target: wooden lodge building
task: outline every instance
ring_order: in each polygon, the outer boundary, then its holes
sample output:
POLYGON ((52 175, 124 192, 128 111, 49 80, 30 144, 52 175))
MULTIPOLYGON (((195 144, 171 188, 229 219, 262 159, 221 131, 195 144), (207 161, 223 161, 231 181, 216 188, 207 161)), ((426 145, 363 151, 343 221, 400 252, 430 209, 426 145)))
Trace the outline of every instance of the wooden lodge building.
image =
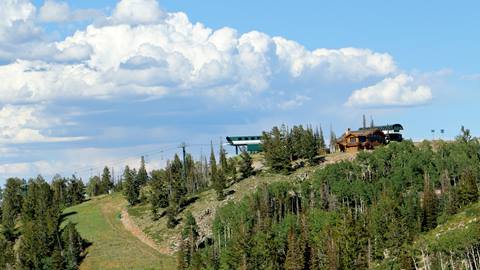
POLYGON ((373 128, 371 129, 364 129, 356 131, 351 131, 349 128, 337 141, 337 145, 338 149, 342 152, 356 152, 362 150, 368 150, 373 149, 378 146, 386 144, 386 137, 385 133, 381 130, 377 128, 373 128))
POLYGON ((336 145, 338 149, 343 152, 356 152, 362 150, 369 150, 379 146, 384 145, 392 141, 397 141, 399 142, 403 140, 402 134, 400 132, 403 128, 403 126, 399 124, 393 124, 395 125, 376 126, 368 128, 366 127, 361 128, 357 131, 351 131, 349 128, 337 141, 336 145))

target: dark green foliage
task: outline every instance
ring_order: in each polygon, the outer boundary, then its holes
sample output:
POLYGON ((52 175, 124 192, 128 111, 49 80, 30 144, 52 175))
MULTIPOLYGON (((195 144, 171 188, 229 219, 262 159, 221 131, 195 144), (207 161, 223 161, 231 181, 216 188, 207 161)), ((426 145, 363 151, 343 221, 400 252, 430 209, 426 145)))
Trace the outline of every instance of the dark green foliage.
POLYGON ((297 233, 296 233, 293 228, 289 231, 287 243, 287 252, 284 265, 284 269, 289 270, 301 270, 305 268, 304 256, 303 258, 304 251, 302 247, 302 242, 301 244, 302 239, 298 239, 297 233))
MULTIPOLYGON (((82 202, 84 195, 84 185, 74 177, 70 181, 57 175, 50 186, 40 175, 35 179, 29 180, 27 185, 22 179, 8 178, 2 204, 4 213, 2 223, 3 230, 0 236, 0 269, 77 269, 82 257, 79 253, 75 253, 76 264, 69 267, 69 257, 66 249, 72 242, 68 239, 63 238, 63 234, 60 225, 62 221, 61 214, 61 209, 66 206, 82 202)), ((66 231, 76 230, 74 224, 68 224, 66 231)), ((77 232, 76 239, 83 244, 83 240, 77 232)))
POLYGON ((262 144, 263 146, 265 159, 267 164, 273 171, 280 172, 287 172, 291 169, 290 162, 291 154, 287 130, 283 126, 281 130, 277 127, 273 127, 271 132, 263 132, 262 139, 262 144))
POLYGON ((90 178, 87 187, 87 194, 91 197, 92 197, 104 194, 103 188, 100 177, 98 176, 94 176, 90 178))
POLYGON ((51 186, 53 191, 53 199, 55 202, 57 204, 62 208, 66 206, 67 196, 67 181, 59 175, 55 175, 53 179, 52 178, 52 182, 51 186))
POLYGON ((183 174, 183 165, 178 155, 175 154, 173 161, 167 164, 167 170, 166 168, 167 176, 169 180, 170 192, 170 197, 174 204, 179 205, 183 197, 187 194, 187 190, 185 184, 185 182, 182 176, 183 174))
POLYGON ((87 186, 87 194, 92 197, 95 196, 103 195, 104 194, 108 194, 112 189, 113 191, 114 186, 110 172, 109 168, 105 166, 102 173, 101 177, 97 176, 94 176, 89 179, 89 182, 87 186))
POLYGON ((68 224, 62 233, 60 229, 60 208, 54 195, 54 191, 40 176, 34 180, 30 180, 27 187, 27 192, 24 201, 21 216, 22 221, 21 232, 17 253, 19 259, 18 263, 18 267, 22 269, 77 269, 81 258, 80 253, 68 253, 71 251, 70 247, 80 243, 80 252, 83 252, 83 241, 72 223, 68 224), (65 235, 71 235, 71 238, 65 237, 65 235))
POLYGON ((422 196, 423 212, 422 228, 425 232, 429 230, 436 227, 437 223, 437 204, 438 204, 436 196, 428 174, 425 174, 425 178, 423 194, 422 196))
POLYGON ((222 144, 220 142, 219 155, 219 159, 220 169, 225 172, 228 172, 229 170, 228 162, 227 159, 226 154, 226 150, 224 149, 222 144))
POLYGON ((24 189, 25 184, 23 180, 16 178, 7 178, 5 189, 3 193, 2 210, 2 222, 3 228, 9 239, 14 232, 16 220, 20 214, 22 209, 24 189))
POLYGON ((171 204, 166 210, 167 223, 167 227, 170 228, 174 228, 178 223, 177 219, 176 218, 177 210, 178 206, 173 204, 171 204))
POLYGON ((242 178, 247 178, 253 175, 254 169, 252 163, 253 165, 253 161, 252 158, 248 152, 246 151, 242 151, 240 155, 240 165, 239 169, 242 176, 242 178))
POLYGON ((210 161, 209 166, 210 164, 210 174, 212 185, 215 191, 216 191, 218 201, 219 200, 223 200, 225 195, 224 192, 226 179, 224 173, 222 169, 218 169, 216 161, 215 154, 213 150, 213 145, 211 145, 210 161))
POLYGON ((199 233, 198 231, 199 229, 195 219, 190 211, 185 214, 185 218, 184 227, 182 233, 182 237, 185 239, 191 237, 196 241, 198 237, 199 233))
POLYGON ((326 146, 324 135, 322 127, 320 127, 318 131, 318 128, 315 133, 315 138, 317 145, 319 154, 325 154, 326 146))
POLYGON ((84 251, 85 241, 81 237, 73 223, 69 222, 65 227, 61 235, 63 243, 64 256, 64 260, 65 268, 70 270, 77 269, 79 265, 84 251))
POLYGON ((136 175, 136 181, 138 186, 144 186, 148 181, 148 174, 145 167, 145 160, 143 156, 141 158, 141 162, 140 167, 137 174, 136 175))
POLYGON ((478 201, 478 197, 479 193, 477 184, 477 180, 475 176, 471 170, 465 170, 462 174, 460 178, 460 182, 457 193, 456 200, 458 202, 459 206, 464 206, 474 202, 478 201))
POLYGON ((124 183, 124 194, 126 198, 130 205, 134 205, 138 202, 139 196, 140 188, 135 180, 135 176, 133 171, 127 166, 126 166, 123 174, 123 178, 122 182, 124 183))
POLYGON ((191 212, 187 212, 185 216, 185 224, 183 228, 180 249, 177 255, 178 269, 188 269, 199 268, 194 266, 194 265, 198 266, 199 260, 197 250, 198 231, 199 229, 193 216, 191 212))
POLYGON ((164 208, 168 207, 169 203, 169 198, 168 181, 167 176, 165 170, 153 170, 151 173, 151 182, 150 180, 151 192, 150 201, 154 218, 158 218, 158 208, 164 208))
POLYGON ((85 197, 85 187, 81 179, 78 179, 74 176, 71 177, 73 178, 67 179, 66 196, 65 205, 67 206, 71 206, 82 203, 84 201, 85 197))
POLYGON ((0 269, 12 269, 15 262, 15 255, 13 247, 14 243, 10 241, 7 240, 4 236, 0 234, 0 269))
POLYGON ((100 186, 101 187, 100 194, 107 194, 112 190, 113 190, 114 185, 110 171, 108 167, 106 166, 105 166, 102 174, 100 186))
POLYGON ((262 145, 267 165, 274 171, 286 173, 292 169, 291 162, 299 159, 306 160, 311 164, 316 163, 316 157, 321 153, 325 153, 325 144, 323 136, 323 131, 315 131, 310 127, 305 128, 301 125, 289 129, 283 125, 281 128, 275 127, 269 132, 263 132, 262 139, 262 145))
MULTIPOLYGON (((422 252, 429 255, 431 269, 440 269, 441 262, 436 250, 418 250, 411 246, 426 231, 430 231, 462 207, 478 201, 477 179, 480 174, 479 144, 464 130, 462 136, 455 142, 432 144, 426 141, 417 146, 410 141, 389 144, 372 152, 360 152, 355 160, 328 165, 317 171, 311 180, 296 184, 280 182, 258 188, 256 192, 235 203, 231 202, 217 210, 213 226, 213 244, 199 251, 203 268, 237 269, 414 269, 414 259, 418 268, 422 252)), ((469 229, 470 235, 459 236, 463 241, 447 238, 454 243, 446 245, 456 249, 443 251, 443 263, 453 260, 458 268, 463 259, 472 263, 480 246, 480 236, 469 229), (456 255, 449 259, 449 251, 456 255)), ((271 151, 265 156, 277 154, 269 160, 271 168, 281 155, 281 147, 275 148, 275 143, 301 133, 298 128, 290 134, 284 129, 273 129, 271 133, 264 134, 264 140, 271 151)), ((299 154, 293 146, 289 158, 299 154)), ((278 166, 279 172, 287 167, 278 166)))

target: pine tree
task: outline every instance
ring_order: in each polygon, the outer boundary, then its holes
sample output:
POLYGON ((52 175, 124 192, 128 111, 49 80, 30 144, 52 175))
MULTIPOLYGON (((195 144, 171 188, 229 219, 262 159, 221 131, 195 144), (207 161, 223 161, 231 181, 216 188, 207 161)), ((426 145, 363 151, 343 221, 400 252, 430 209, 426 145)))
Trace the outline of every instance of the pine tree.
POLYGON ((309 128, 307 128, 307 129, 303 131, 302 142, 302 146, 303 150, 302 157, 308 160, 310 164, 314 164, 315 158, 317 154, 317 143, 315 140, 313 129, 309 128))
POLYGON ((27 193, 22 210, 22 225, 21 230, 22 236, 18 250, 18 256, 20 259, 20 267, 30 269, 39 269, 48 268, 48 264, 51 263, 51 255, 56 247, 56 241, 59 230, 60 210, 53 200, 53 193, 50 187, 40 175, 34 180, 30 180, 27 189, 27 193))
POLYGON ((191 237, 196 241, 199 235, 199 228, 194 217, 190 211, 188 211, 185 215, 185 224, 182 233, 182 237, 185 239, 189 239, 187 238, 191 237))
POLYGON ((254 170, 253 166, 253 162, 252 158, 248 152, 244 150, 243 150, 240 155, 241 160, 240 167, 240 172, 242 176, 242 178, 247 178, 253 175, 254 170))
POLYGON ((284 125, 281 130, 277 127, 272 128, 271 132, 263 132, 262 139, 265 159, 267 164, 273 171, 286 173, 290 171, 290 160, 294 153, 291 140, 287 130, 284 125))
POLYGON ((145 164, 145 160, 143 156, 141 158, 141 162, 140 167, 136 176, 136 180, 137 184, 140 188, 145 185, 148 181, 148 174, 146 170, 145 164))
POLYGON ((335 132, 331 129, 330 134, 330 142, 329 144, 330 148, 330 152, 332 153, 336 151, 336 146, 337 140, 335 132))
POLYGON ((22 210, 23 198, 23 191, 24 181, 17 178, 8 178, 6 184, 5 189, 3 194, 2 209, 2 219, 3 229, 8 241, 12 239, 15 229, 15 225, 17 217, 19 216, 22 210))
POLYGON ((52 180, 52 182, 51 186, 53 191, 54 201, 63 208, 63 207, 67 205, 67 197, 68 199, 66 180, 59 175, 55 175, 52 180))
POLYGON ((167 165, 167 176, 169 185, 170 193, 170 199, 173 201, 169 204, 182 205, 185 195, 187 195, 187 191, 186 184, 183 178, 183 166, 182 162, 177 154, 175 154, 173 161, 167 165))
POLYGON ((424 231, 431 229, 436 227, 437 223, 437 217, 438 213, 437 204, 437 199, 432 184, 430 183, 430 179, 429 174, 425 173, 424 181, 423 200, 423 212, 422 227, 424 231))
POLYGON ((220 142, 219 153, 219 157, 220 167, 223 172, 227 174, 228 174, 229 170, 229 167, 226 155, 226 150, 224 149, 222 144, 220 142))
POLYGON ((478 190, 476 177, 470 169, 466 169, 462 174, 460 178, 460 184, 458 188, 458 192, 457 199, 460 206, 464 206, 477 201, 478 200, 479 192, 478 190))
POLYGON ((169 203, 169 194, 167 179, 165 170, 153 170, 151 173, 151 182, 150 180, 151 193, 150 200, 151 208, 154 219, 158 218, 158 208, 164 208, 168 207, 169 203))
POLYGON ((284 267, 287 270, 300 270, 304 269, 304 262, 303 251, 301 247, 300 241, 297 239, 296 232, 291 228, 288 235, 287 248, 287 252, 285 260, 284 267))
POLYGON ((326 145, 324 136, 322 127, 320 125, 320 128, 318 138, 318 147, 320 155, 325 153, 326 145))
POLYGON ((225 178, 221 169, 217 169, 217 167, 215 155, 213 148, 213 144, 211 144, 210 165, 210 172, 211 180, 213 187, 216 192, 218 201, 219 200, 223 200, 224 198, 225 178))
POLYGON ((94 176, 89 179, 89 180, 87 188, 87 194, 91 197, 97 196, 103 194, 103 190, 100 177, 98 176, 94 176))
POLYGON ((100 189, 100 194, 107 194, 112 190, 114 186, 109 168, 106 165, 103 170, 103 171, 100 184, 101 188, 100 189))
POLYGON ((14 269, 13 267, 15 260, 15 255, 13 247, 14 242, 8 241, 1 233, 0 235, 0 269, 14 269))
POLYGON ((185 224, 183 228, 182 235, 182 245, 181 250, 182 248, 181 254, 178 256, 183 256, 183 262, 188 268, 192 263, 192 259, 195 255, 197 251, 196 244, 199 234, 199 229, 194 217, 191 212, 187 212, 185 216, 185 224))
POLYGON ((170 204, 166 210, 167 223, 167 227, 170 228, 174 228, 178 223, 177 218, 176 220, 177 206, 172 202, 170 202, 170 204))
POLYGON ((134 175, 130 169, 129 166, 126 166, 123 174, 124 190, 124 194, 126 198, 130 205, 134 205, 138 202, 139 192, 139 188, 135 179, 134 175))
POLYGON ((81 257, 84 250, 84 240, 82 239, 75 226, 71 221, 65 227, 61 235, 63 243, 64 249, 64 253, 66 269, 70 270, 77 269, 80 263, 81 257))
POLYGON ((66 205, 69 206, 76 205, 84 201, 85 197, 85 187, 81 179, 77 179, 74 175, 67 183, 66 191, 67 195, 66 200, 66 205))

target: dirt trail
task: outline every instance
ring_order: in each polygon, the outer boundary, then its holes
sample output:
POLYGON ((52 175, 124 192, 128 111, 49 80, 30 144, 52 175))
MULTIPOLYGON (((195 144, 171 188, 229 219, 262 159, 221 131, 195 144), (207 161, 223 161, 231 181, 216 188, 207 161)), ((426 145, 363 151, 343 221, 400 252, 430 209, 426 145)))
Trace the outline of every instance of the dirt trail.
POLYGON ((131 218, 126 210, 127 209, 123 209, 121 213, 121 221, 125 228, 127 230, 130 232, 137 238, 142 242, 147 245, 161 253, 167 255, 173 255, 174 251, 170 249, 166 248, 162 248, 160 247, 138 227, 135 223, 131 218))

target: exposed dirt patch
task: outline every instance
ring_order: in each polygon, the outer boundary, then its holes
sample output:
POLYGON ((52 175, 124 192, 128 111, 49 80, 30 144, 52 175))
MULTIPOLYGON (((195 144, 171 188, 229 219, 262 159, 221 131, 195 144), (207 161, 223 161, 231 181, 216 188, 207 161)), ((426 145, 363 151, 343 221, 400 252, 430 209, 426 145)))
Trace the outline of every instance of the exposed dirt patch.
POLYGON ((169 255, 173 255, 174 251, 168 248, 164 247, 160 247, 150 238, 140 229, 130 217, 126 209, 123 209, 121 213, 121 220, 126 230, 130 232, 142 242, 147 245, 154 249, 163 254, 169 255))

